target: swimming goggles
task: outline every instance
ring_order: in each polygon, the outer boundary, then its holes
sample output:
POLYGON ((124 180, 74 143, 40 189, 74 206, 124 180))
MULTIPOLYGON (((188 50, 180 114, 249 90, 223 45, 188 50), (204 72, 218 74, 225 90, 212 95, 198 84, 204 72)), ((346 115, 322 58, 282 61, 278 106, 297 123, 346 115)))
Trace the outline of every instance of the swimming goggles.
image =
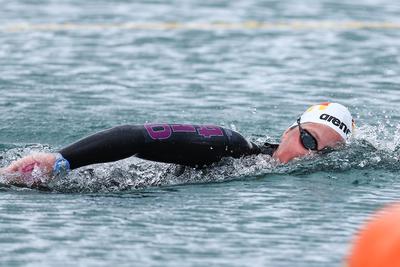
POLYGON ((300 122, 301 118, 300 116, 297 120, 297 124, 299 128, 300 134, 300 138, 301 142, 304 147, 305 148, 309 150, 318 151, 318 143, 315 137, 314 137, 306 130, 302 128, 300 122))

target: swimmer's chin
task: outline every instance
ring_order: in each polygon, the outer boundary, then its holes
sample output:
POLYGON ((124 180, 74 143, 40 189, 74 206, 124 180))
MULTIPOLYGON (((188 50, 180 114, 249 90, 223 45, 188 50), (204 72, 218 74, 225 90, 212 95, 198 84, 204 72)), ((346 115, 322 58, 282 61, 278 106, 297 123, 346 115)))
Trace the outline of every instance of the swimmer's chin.
POLYGON ((287 164, 289 163, 298 161, 312 158, 315 156, 313 152, 312 154, 311 152, 307 154, 294 157, 290 157, 276 153, 273 154, 272 158, 279 164, 287 164))
POLYGON ((285 164, 289 162, 295 158, 291 157, 288 157, 284 155, 283 155, 277 151, 273 154, 272 159, 273 159, 279 164, 285 164))

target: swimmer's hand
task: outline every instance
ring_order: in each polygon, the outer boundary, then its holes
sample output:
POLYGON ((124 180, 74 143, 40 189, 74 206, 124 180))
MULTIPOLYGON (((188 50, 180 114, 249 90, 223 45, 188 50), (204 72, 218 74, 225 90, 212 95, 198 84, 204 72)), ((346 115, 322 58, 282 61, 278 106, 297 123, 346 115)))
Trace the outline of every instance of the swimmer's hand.
POLYGON ((36 153, 31 155, 27 156, 13 162, 7 167, 0 170, 0 174, 3 178, 6 183, 9 184, 20 186, 37 187, 49 181, 53 178, 53 167, 57 159, 57 154, 51 153, 36 153))

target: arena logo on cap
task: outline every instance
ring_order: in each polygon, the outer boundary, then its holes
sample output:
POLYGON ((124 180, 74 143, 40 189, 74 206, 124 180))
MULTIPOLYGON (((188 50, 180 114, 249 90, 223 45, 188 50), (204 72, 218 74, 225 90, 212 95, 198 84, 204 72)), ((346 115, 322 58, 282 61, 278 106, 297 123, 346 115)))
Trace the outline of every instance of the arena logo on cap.
POLYGON ((338 127, 347 135, 351 132, 347 125, 343 122, 342 122, 337 118, 331 115, 325 113, 321 115, 320 118, 322 120, 329 122, 338 127))

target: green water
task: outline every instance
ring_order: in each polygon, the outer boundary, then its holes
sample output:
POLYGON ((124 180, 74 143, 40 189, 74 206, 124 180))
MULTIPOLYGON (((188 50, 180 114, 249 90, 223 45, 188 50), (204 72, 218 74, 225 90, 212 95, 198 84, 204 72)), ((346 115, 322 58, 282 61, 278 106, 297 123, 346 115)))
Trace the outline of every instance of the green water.
POLYGON ((356 118, 357 129, 356 138, 349 147, 320 158, 298 161, 285 166, 273 166, 265 156, 258 156, 237 160, 227 159, 206 171, 187 170, 180 176, 175 175, 173 166, 130 158, 119 162, 86 167, 75 171, 65 178, 49 185, 49 192, 0 185, 0 266, 305 266, 341 266, 349 248, 349 243, 360 224, 376 209, 398 199, 399 147, 400 55, 400 30, 395 27, 383 27, 384 22, 399 25, 400 5, 388 0, 372 0, 355 3, 346 1, 235 1, 37 1, 0 1, 0 167, 33 151, 55 150, 88 134, 120 124, 149 122, 212 123, 235 129, 254 142, 278 141, 282 132, 311 104, 332 100, 347 105, 356 118), (289 23, 286 27, 248 27, 250 22, 289 23), (343 22, 378 23, 378 28, 338 25, 343 22), (294 27, 294 23, 313 23, 313 27, 294 27), (218 26, 218 22, 236 26, 232 28, 218 26), (127 28, 126 23, 143 26, 127 28), (334 23, 332 27, 323 27, 326 22, 334 23), (174 21, 176 27, 167 26, 174 21))

